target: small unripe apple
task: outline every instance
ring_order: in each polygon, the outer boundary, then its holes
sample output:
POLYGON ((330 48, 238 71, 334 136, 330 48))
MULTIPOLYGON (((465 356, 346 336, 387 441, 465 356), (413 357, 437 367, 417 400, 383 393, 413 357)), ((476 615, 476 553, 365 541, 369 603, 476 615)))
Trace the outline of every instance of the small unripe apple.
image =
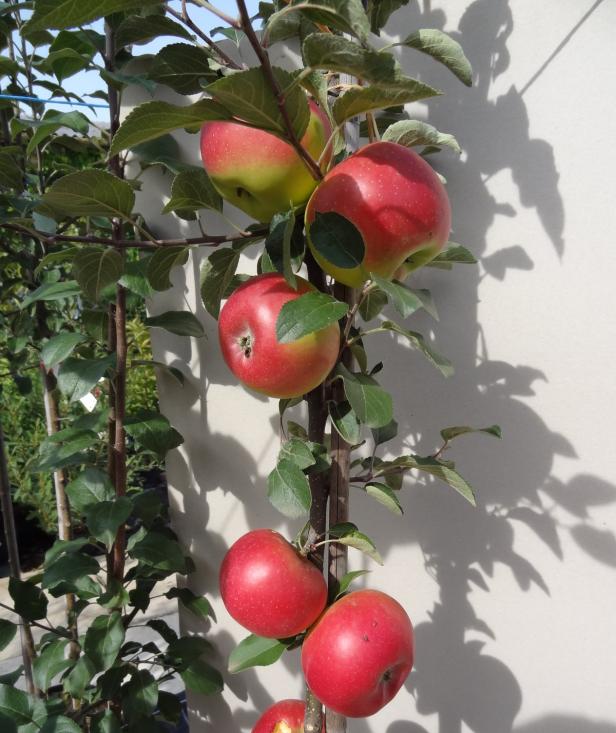
POLYGON ((272 397, 285 398, 300 396, 310 391, 325 379, 333 367, 337 358, 340 342, 340 330, 337 322, 290 343, 278 343, 276 336, 276 321, 284 304, 314 289, 312 285, 297 276, 297 290, 293 289, 279 273, 268 273, 251 278, 234 291, 222 309, 219 320, 219 340, 225 362, 238 379, 249 388, 272 397))
MULTIPOLYGON (((260 717, 251 733, 304 733, 305 701, 296 699, 287 699, 278 702, 269 707, 260 717)), ((325 724, 323 724, 323 731, 325 728, 325 724)))
MULTIPOLYGON (((228 201, 258 221, 269 222, 276 213, 281 213, 305 203, 315 188, 317 183, 293 147, 278 136, 262 130, 233 122, 214 121, 203 124, 201 135, 201 155, 204 166, 215 188, 228 201)), ((321 156, 331 133, 331 127, 327 116, 316 103, 310 100, 310 120, 300 143, 316 161, 321 156)), ((324 160, 326 165, 331 155, 326 155, 324 160)))
POLYGON ((413 255, 414 268, 426 264, 441 251, 449 236, 451 221, 450 204, 444 187, 436 173, 424 159, 412 150, 393 142, 375 142, 362 148, 329 171, 309 200, 305 214, 309 244, 322 269, 337 280, 352 287, 360 287, 372 272, 390 280, 405 260, 413 255), (310 241, 310 227, 317 213, 335 212, 350 220, 361 233, 365 247, 364 260, 356 268, 342 268, 335 266, 320 255, 310 241))
POLYGON ((325 706, 346 717, 364 717, 376 713, 396 695, 412 668, 414 652, 413 629, 408 615, 398 602, 387 594, 372 590, 362 590, 348 594, 329 607, 308 634, 302 646, 302 665, 308 687, 325 706))
POLYGON ((313 563, 304 557, 279 533, 269 529, 261 529, 249 532, 236 541, 226 554, 220 569, 220 591, 223 602, 230 615, 239 623, 255 635, 270 638, 285 638, 294 636, 309 627, 323 610, 327 597, 327 587, 322 574, 313 563))

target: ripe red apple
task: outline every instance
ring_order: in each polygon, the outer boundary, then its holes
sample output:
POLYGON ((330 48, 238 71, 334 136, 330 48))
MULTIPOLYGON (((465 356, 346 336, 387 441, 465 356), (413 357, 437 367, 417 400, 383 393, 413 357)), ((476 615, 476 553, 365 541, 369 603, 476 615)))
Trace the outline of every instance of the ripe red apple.
MULTIPOLYGON (((305 701, 296 699, 287 699, 278 702, 268 708, 259 719, 253 729, 252 733, 304 733, 305 701)), ((322 728, 325 729, 325 723, 322 728)))
MULTIPOLYGON (((258 221, 268 222, 276 214, 305 203, 314 189, 317 183, 292 146, 274 134, 233 122, 215 121, 203 124, 201 135, 201 153, 204 166, 214 186, 224 198, 258 221)), ((321 156, 331 133, 331 127, 327 116, 314 101, 310 101, 310 119, 301 143, 315 160, 321 156)), ((324 157, 326 165, 329 160, 328 155, 324 157)))
POLYGON ((334 266, 326 260, 311 246, 313 252, 322 269, 342 283, 354 287, 360 287, 371 271, 389 280, 409 256, 413 255, 414 266, 419 267, 432 259, 441 251, 449 236, 451 220, 450 204, 444 187, 436 173, 424 159, 412 150, 393 142, 376 142, 366 146, 350 156, 330 171, 312 195, 306 209, 308 239, 310 244, 310 226, 317 213, 335 212, 350 220, 361 233, 365 247, 364 261, 358 267, 346 269, 334 266))
POLYGON ((376 713, 396 695, 412 668, 414 652, 413 629, 408 615, 399 603, 387 594, 372 590, 361 590, 342 597, 326 611, 309 633, 302 647, 302 664, 307 685, 322 703, 333 710, 348 717, 364 717, 376 713))
POLYGON ((276 338, 276 320, 283 305, 314 289, 310 283, 298 277, 296 292, 279 273, 268 273, 251 278, 234 291, 222 309, 219 320, 219 339, 223 356, 230 369, 241 382, 252 389, 272 397, 285 398, 300 396, 310 391, 324 380, 334 365, 339 350, 340 332, 338 324, 334 324, 289 343, 279 343, 276 338))
POLYGON ((280 534, 270 529, 261 529, 249 532, 236 541, 226 554, 220 569, 220 589, 223 602, 227 610, 233 618, 252 633, 266 638, 285 638, 294 636, 309 627, 323 610, 327 597, 327 588, 322 573, 309 560, 304 557, 280 534))

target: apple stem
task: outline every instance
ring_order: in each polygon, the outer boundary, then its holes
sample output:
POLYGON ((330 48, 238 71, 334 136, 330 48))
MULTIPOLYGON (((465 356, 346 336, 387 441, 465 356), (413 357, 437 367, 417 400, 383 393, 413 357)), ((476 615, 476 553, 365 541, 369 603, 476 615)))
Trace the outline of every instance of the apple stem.
MULTIPOLYGON (((284 93, 274 75, 268 54, 254 31, 246 5, 245 0, 236 0, 240 15, 240 27, 245 33, 258 58, 264 73, 273 92, 286 129, 287 138, 294 148, 315 180, 319 182, 323 179, 323 174, 318 164, 301 144, 294 130, 286 107, 284 93)), ((199 0, 202 4, 206 0, 199 0)))

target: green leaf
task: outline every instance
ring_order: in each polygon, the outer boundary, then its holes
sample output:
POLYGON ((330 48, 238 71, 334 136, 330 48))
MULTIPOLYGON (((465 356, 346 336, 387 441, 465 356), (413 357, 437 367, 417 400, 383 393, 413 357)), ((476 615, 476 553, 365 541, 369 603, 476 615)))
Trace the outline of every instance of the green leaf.
POLYGON ((205 170, 199 169, 180 172, 173 181, 170 200, 165 206, 162 213, 168 213, 172 211, 184 210, 195 211, 205 208, 222 211, 222 198, 214 188, 205 170))
POLYGON ((120 648, 124 642, 125 632, 121 615, 118 611, 107 615, 99 616, 92 621, 86 632, 84 644, 84 652, 95 667, 97 671, 104 671, 110 668, 117 659, 120 648))
POLYGON ((72 720, 64 716, 60 715, 61 716, 54 716, 47 719, 40 731, 40 733, 82 733, 82 729, 72 720))
POLYGON ((71 465, 77 465, 87 462, 88 455, 82 452, 93 446, 100 438, 92 431, 67 428, 48 437, 41 445, 39 451, 39 457, 29 467, 31 472, 49 471, 71 465))
POLYGON ((258 666, 268 666, 276 662, 282 655, 286 648, 284 644, 275 639, 264 638, 251 634, 240 642, 230 654, 228 662, 228 670, 231 674, 235 674, 251 667, 258 666))
POLYGON ((278 458, 280 460, 284 459, 290 461, 302 470, 308 468, 316 463, 316 461, 309 447, 306 442, 298 438, 291 438, 282 445, 278 458))
POLYGON ((276 335, 279 343, 291 343, 309 334, 323 329, 335 323, 347 313, 348 305, 320 292, 310 292, 302 295, 298 298, 289 301, 282 306, 277 319, 276 328, 276 335))
POLYGON ((112 248, 101 248, 89 247, 80 250, 73 259, 72 273, 79 284, 85 296, 91 300, 98 301, 103 290, 110 285, 117 283, 124 271, 124 259, 118 251, 112 248))
POLYGON ((361 439, 361 426, 359 421, 349 402, 345 401, 337 404, 332 402, 328 403, 328 413, 334 427, 339 434, 345 441, 351 445, 357 445, 361 439))
POLYGON ((346 397, 360 422, 372 428, 378 428, 387 425, 393 418, 393 405, 391 396, 381 388, 373 378, 367 375, 359 373, 352 373, 340 363, 337 367, 337 375, 343 379, 346 397))
POLYGON ((307 477, 297 465, 288 459, 283 459, 278 461, 277 465, 267 478, 268 488, 268 497, 273 506, 287 517, 295 519, 309 514, 312 499, 307 477))
POLYGON ((166 453, 182 444, 184 440, 180 433, 171 426, 167 418, 158 412, 146 410, 139 410, 125 419, 125 430, 132 438, 144 448, 153 452, 159 456, 162 461, 166 453))
POLYGON ((363 575, 370 573, 372 571, 364 570, 360 570, 356 571, 351 571, 345 574, 340 580, 338 586, 338 590, 335 598, 337 599, 346 592, 354 580, 363 575))
POLYGON ((440 433, 443 439, 448 442, 461 435, 471 433, 484 433, 502 439, 502 434, 500 426, 496 425, 492 425, 484 428, 475 428, 467 426, 458 426, 446 428, 440 431, 440 433))
POLYGON ((131 368, 141 366, 152 367, 156 370, 158 369, 172 377, 181 385, 183 386, 185 382, 184 374, 176 367, 171 367, 165 363, 154 360, 132 360, 130 363, 131 368))
POLYGON ((122 688, 122 709, 130 727, 130 723, 141 717, 148 718, 154 713, 158 699, 158 683, 149 671, 142 669, 137 669, 132 674, 130 679, 122 688))
POLYGON ((186 128, 196 132, 204 122, 214 120, 228 120, 231 116, 227 110, 212 99, 203 99, 191 105, 179 106, 160 101, 147 102, 136 107, 126 118, 113 138, 110 155, 115 155, 123 150, 159 137, 179 128, 186 128))
POLYGON ((67 358, 60 366, 58 374, 58 386, 60 390, 72 403, 88 394, 105 375, 108 369, 113 368, 115 364, 115 353, 102 358, 96 359, 67 358))
POLYGON ((202 89, 201 81, 212 82, 217 78, 217 73, 210 68, 209 63, 210 56, 205 50, 192 44, 176 43, 167 46, 160 50, 154 60, 148 75, 150 79, 158 83, 168 86, 178 93, 186 95, 199 93, 202 89))
POLYGON ((186 686, 189 690, 205 695, 214 694, 222 691, 224 684, 222 676, 219 671, 201 659, 196 659, 190 663, 188 667, 180 671, 180 675, 186 686))
POLYGON ((130 16, 121 22, 115 33, 115 40, 118 48, 135 44, 145 43, 158 36, 174 36, 191 40, 190 32, 178 23, 163 15, 152 14, 145 17, 141 16, 130 16))
POLYGON ((81 514, 84 514, 87 508, 100 502, 110 501, 114 496, 114 489, 106 473, 96 468, 87 468, 66 486, 66 490, 72 509, 81 514))
POLYGON ((72 0, 36 0, 32 16, 24 28, 24 32, 29 34, 35 31, 66 28, 84 25, 94 20, 119 12, 143 7, 143 0, 80 0, 76 2, 72 0))
POLYGON ((83 697, 85 689, 97 671, 94 665, 87 656, 81 656, 74 667, 63 681, 63 688, 70 696, 78 699, 83 697))
POLYGON ((56 540, 50 549, 45 553, 44 566, 49 566, 61 555, 81 550, 88 542, 88 538, 80 538, 72 540, 56 540))
POLYGON ((0 619, 0 651, 4 650, 12 641, 16 634, 17 630, 17 625, 5 619, 0 619))
POLYGON ((402 105, 434 96, 436 92, 433 88, 409 77, 403 89, 390 88, 386 86, 374 85, 367 87, 353 87, 340 96, 335 102, 332 110, 335 121, 339 124, 360 114, 375 110, 402 105))
POLYGON ((203 597, 195 595, 189 588, 179 588, 175 587, 170 589, 165 595, 168 599, 178 598, 181 604, 199 618, 206 621, 209 616, 215 621, 216 617, 213 608, 207 599, 203 597))
POLYGON ((120 285, 145 299, 155 293, 147 278, 147 269, 152 258, 152 256, 142 258, 137 261, 131 261, 125 262, 123 275, 118 281, 120 285))
POLYGON ((383 483, 375 482, 370 482, 365 485, 364 489, 368 495, 372 497, 382 504, 393 513, 399 515, 404 513, 397 495, 390 487, 383 483))
POLYGON ((407 5, 410 0, 373 0, 369 5, 370 9, 371 29, 374 34, 379 34, 380 30, 385 26, 388 20, 393 13, 400 8, 407 5))
POLYGON ((144 320, 144 324, 151 328, 155 327, 164 329, 174 334, 182 336, 187 336, 200 338, 205 336, 205 332, 201 323, 193 313, 186 311, 168 311, 158 315, 149 317, 144 320))
POLYGON ((48 690, 53 679, 61 672, 72 665, 73 661, 65 657, 65 652, 68 642, 66 639, 60 639, 47 644, 34 661, 33 664, 33 676, 35 684, 41 690, 48 690))
POLYGON ((42 619, 46 617, 48 601, 45 595, 40 588, 31 582, 25 581, 10 576, 9 581, 8 589, 13 602, 16 613, 28 621, 33 621, 42 619))
POLYGON ((415 120, 401 120, 389 126, 385 131, 381 137, 382 141, 386 141, 396 143, 408 147, 424 145, 438 147, 446 146, 458 153, 461 153, 461 149, 455 137, 449 134, 439 132, 436 128, 427 123, 415 120))
POLYGON ((362 264, 365 253, 365 245, 361 234, 352 222, 334 211, 326 213, 317 213, 314 221, 310 224, 309 235, 311 243, 322 257, 337 267, 351 269, 362 264))
POLYGON ((157 291, 164 291, 171 287, 170 274, 173 268, 184 265, 188 259, 188 247, 162 247, 156 250, 148 263, 146 272, 148 280, 153 289, 157 291))
POLYGON ((380 428, 373 429, 372 433, 376 447, 394 438, 398 433, 398 422, 393 418, 392 421, 386 425, 380 428))
POLYGON ((78 344, 86 340, 86 336, 78 333, 61 333, 48 340, 43 346, 41 350, 41 358, 47 369, 49 369, 65 359, 70 355, 78 344))
POLYGON ((68 174, 54 182, 43 196, 38 207, 42 213, 49 213, 53 218, 56 214, 64 217, 95 216, 129 218, 135 202, 135 194, 130 184, 105 171, 90 169, 68 174))
POLYGON ((360 315, 364 321, 369 321, 376 317, 381 311, 388 301, 387 295, 382 291, 376 287, 368 290, 366 295, 359 308, 360 315))
POLYGON ((381 328, 387 331, 392 331, 405 337, 411 344, 415 348, 421 352, 428 360, 433 365, 446 377, 451 376, 454 372, 454 368, 450 361, 434 350, 420 333, 406 329, 391 321, 385 321, 381 324, 381 328))
MULTIPOLYGON (((40 144, 41 144, 61 127, 65 127, 75 131, 83 135, 87 135, 90 126, 90 122, 86 116, 77 111, 65 113, 54 110, 49 110, 45 115, 43 119, 39 121, 33 121, 26 126, 34 128, 34 132, 30 139, 26 148, 26 153, 29 155, 33 153, 40 144)), ((88 62, 78 55, 75 56, 80 63, 80 68, 84 68, 88 62)), ((23 120, 20 126, 25 127, 30 121, 23 120)))
POLYGON ((367 40, 370 30, 370 25, 361 0, 318 0, 314 3, 309 0, 289 6, 270 16, 266 29, 266 38, 270 44, 288 37, 293 18, 297 18, 300 13, 313 22, 328 26, 353 35, 363 40, 367 40))
POLYGON ((42 700, 30 696, 20 690, 7 685, 0 684, 0 716, 7 718, 18 726, 19 733, 37 733, 47 717, 47 712, 44 704, 42 700))
MULTIPOLYGON (((367 49, 348 39, 328 33, 313 33, 306 38, 303 44, 303 53, 306 64, 314 69, 323 69, 347 74, 359 77, 366 81, 376 84, 381 84, 390 88, 403 89, 413 92, 417 92, 417 81, 403 74, 397 61, 390 54, 367 49)), ((424 85, 422 98, 440 95, 439 91, 424 85)))
POLYGON ((109 501, 103 501, 89 506, 85 511, 86 519, 86 523, 91 535, 106 546, 107 550, 110 551, 114 541, 118 528, 125 523, 130 515, 132 507, 131 501, 126 497, 119 497, 109 501))
POLYGON ((461 245, 449 242, 447 248, 425 266, 449 269, 453 263, 462 264, 476 264, 477 260, 471 252, 465 247, 461 245))
POLYGON ((146 565, 150 566, 159 570, 182 573, 185 571, 185 560, 184 555, 178 543, 160 532, 153 531, 146 534, 145 537, 135 544, 130 553, 133 557, 146 565))
POLYGON ((422 301, 411 291, 401 284, 387 280, 375 274, 371 273, 370 277, 373 281, 389 298, 397 311, 401 314, 404 319, 423 307, 422 301))
POLYGON ((93 557, 79 552, 62 555, 43 570, 42 587, 51 591, 53 596, 53 591, 58 588, 64 591, 70 589, 74 592, 92 597, 98 594, 99 587, 91 577, 95 575, 101 570, 98 563, 93 557))
POLYGON ((404 41, 395 45, 403 45, 417 50, 429 55, 444 65, 459 79, 467 86, 472 86, 472 68, 460 44, 445 33, 437 29, 421 29, 408 36, 404 41))
MULTIPOLYGON (((453 467, 451 463, 440 460, 432 456, 424 457, 414 455, 401 457, 389 464, 406 469, 416 469, 434 476, 446 483, 460 493, 472 506, 476 506, 476 502, 473 488, 466 481, 453 467)), ((375 472, 378 476, 381 470, 385 471, 386 467, 382 469, 377 468, 375 472)))
POLYGON ((110 710, 106 710, 101 717, 92 721, 91 728, 91 733, 121 733, 121 729, 120 724, 115 714, 110 710))
POLYGON ((158 700, 158 707, 163 718, 168 721, 177 725, 180 721, 182 713, 182 704, 176 695, 165 691, 159 691, 158 700))
MULTIPOLYGON (((285 136, 286 126, 270 84, 260 66, 229 75, 207 86, 205 90, 235 116, 256 127, 285 136)), ((306 96, 301 87, 295 86, 285 94, 285 105, 292 128, 298 140, 302 138, 308 125, 310 113, 306 96)), ((274 77, 282 89, 288 89, 294 78, 289 72, 277 67, 273 67, 274 77)))
POLYGON ((24 309, 33 303, 39 301, 48 301, 61 300, 77 296, 81 294, 81 287, 73 280, 53 283, 44 283, 25 297, 21 303, 20 308, 24 309))
POLYGON ((384 563, 373 542, 368 536, 358 530, 356 526, 348 522, 332 526, 329 531, 329 539, 335 538, 336 542, 357 549, 366 554, 382 566, 384 563))
POLYGON ((220 312, 220 304, 235 274, 239 262, 240 252, 232 248, 224 248, 214 251, 204 262, 201 269, 201 295, 204 306, 210 315, 217 319, 220 312))

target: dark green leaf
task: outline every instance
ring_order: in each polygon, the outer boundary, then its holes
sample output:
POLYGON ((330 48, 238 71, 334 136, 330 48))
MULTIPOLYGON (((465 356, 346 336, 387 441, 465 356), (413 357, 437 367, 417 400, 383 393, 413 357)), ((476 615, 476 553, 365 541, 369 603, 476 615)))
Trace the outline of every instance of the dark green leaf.
POLYGON ((96 216, 129 218, 135 202, 135 195, 131 186, 126 182, 105 171, 90 169, 71 173, 57 180, 47 191, 42 198, 39 208, 43 213, 48 213, 52 216, 59 215, 63 217, 96 216))
POLYGON ((113 138, 110 154, 114 155, 125 149, 159 137, 179 128, 188 128, 193 131, 197 131, 205 121, 230 119, 230 114, 220 104, 210 99, 203 99, 191 105, 177 106, 161 101, 151 101, 140 105, 128 115, 113 138))
POLYGON ((89 543, 87 538, 79 538, 72 540, 56 540, 51 548, 45 553, 44 566, 49 566, 59 557, 64 554, 76 552, 82 549, 82 548, 89 543))
POLYGON ((72 508, 79 513, 83 514, 88 507, 99 502, 110 501, 114 496, 114 490, 106 473, 96 468, 87 468, 66 486, 66 492, 69 498, 72 508))
POLYGON ((186 95, 199 93, 202 88, 201 81, 212 82, 217 78, 217 74, 209 66, 209 54, 200 47, 192 44, 176 43, 167 46, 160 50, 155 58, 148 75, 150 79, 158 83, 168 86, 178 93, 186 95))
POLYGON ((28 621, 33 621, 42 619, 46 617, 48 601, 45 595, 39 587, 30 582, 10 577, 8 587, 9 593, 13 601, 16 613, 28 621))
POLYGON ((133 671, 131 678, 122 688, 122 709, 126 718, 130 723, 141 717, 148 717, 152 715, 156 707, 158 696, 158 685, 155 679, 149 671, 142 669, 133 671))
POLYGON ((42 690, 47 690, 55 677, 67 668, 71 666, 73 662, 65 657, 65 653, 68 642, 66 639, 60 639, 47 644, 34 661, 33 664, 33 675, 34 681, 37 687, 42 690))
POLYGON ((11 152, 7 152, 0 150, 0 187, 7 188, 13 188, 21 190, 23 186, 24 173, 20 165, 11 152))
POLYGON ((152 258, 148 257, 132 262, 125 262, 124 273, 118 282, 124 287, 142 297, 146 298, 152 295, 154 290, 151 286, 147 277, 147 269, 152 258))
POLYGON ((464 246, 449 242, 447 248, 431 261, 426 266, 449 269, 453 263, 464 264, 476 264, 477 260, 471 252, 464 246))
POLYGON ((383 566, 383 561, 372 540, 366 535, 358 530, 356 526, 348 522, 335 525, 329 529, 329 535, 330 539, 335 538, 336 542, 352 547, 366 554, 379 564, 383 566))
POLYGON ((168 599, 178 598, 181 604, 199 618, 206 620, 209 616, 215 621, 216 619, 214 611, 208 600, 204 597, 195 595, 189 588, 176 588, 169 589, 165 595, 168 599))
POLYGON ((201 295, 205 309, 215 318, 219 318, 220 304, 234 276, 239 262, 240 252, 232 248, 224 248, 214 251, 204 262, 201 269, 201 295))
POLYGON ((472 86, 472 68, 459 43, 442 31, 437 29, 420 29, 407 37, 404 41, 395 45, 403 45, 413 48, 431 56, 444 65, 459 79, 467 86, 472 86))
POLYGON ((386 321, 381 324, 381 328, 387 331, 392 331, 405 337, 411 344, 415 348, 422 352, 429 362, 439 370, 446 378, 453 374, 454 368, 450 361, 436 352, 428 343, 420 333, 403 328, 396 324, 390 321, 386 321))
POLYGON ((103 501, 89 506, 85 511, 86 519, 86 523, 91 535, 106 546, 109 552, 114 542, 117 530, 127 520, 130 515, 132 506, 131 501, 126 497, 119 497, 109 501, 103 501))
POLYGON ((157 249, 149 261, 147 267, 147 277, 150 284, 154 290, 163 291, 171 287, 170 274, 174 267, 184 265, 188 259, 188 247, 163 247, 157 249))
POLYGON ((182 706, 178 697, 171 693, 163 691, 159 691, 158 700, 158 708, 164 719, 177 725, 181 719, 182 711, 182 706))
POLYGON ((59 716, 54 716, 47 719, 40 731, 40 733, 82 733, 82 729, 73 721, 69 718, 61 715, 59 716))
POLYGON ((318 0, 314 2, 308 1, 298 3, 294 6, 290 5, 276 13, 272 14, 268 20, 266 31, 266 38, 270 44, 288 37, 295 25, 296 27, 295 35, 300 30, 299 17, 300 13, 314 23, 322 24, 353 35, 363 40, 367 40, 370 30, 370 25, 362 4, 360 0, 318 0))
POLYGON ((87 454, 81 453, 94 445, 99 439, 95 432, 76 428, 66 428, 46 438, 40 447, 39 459, 29 466, 31 471, 42 471, 53 470, 65 466, 82 464, 87 458, 87 454))
POLYGON ((124 271, 124 261, 122 255, 113 248, 101 248, 89 247, 80 250, 73 258, 73 264, 72 273, 79 284, 85 296, 95 302, 99 300, 103 290, 110 285, 117 283, 124 271))
POLYGON ((85 689, 97 671, 92 661, 86 656, 81 656, 74 667, 63 681, 63 688, 70 696, 78 699, 83 697, 85 689))
POLYGON ((132 549, 130 553, 133 557, 146 565, 153 567, 159 570, 182 573, 185 569, 185 560, 184 555, 178 543, 160 532, 148 532, 132 549))
POLYGON ((147 327, 153 327, 162 328, 174 334, 182 336, 188 336, 200 338, 205 336, 205 332, 202 325, 195 315, 187 311, 168 311, 158 315, 146 318, 144 322, 147 327))
POLYGON ((98 593, 98 586, 90 576, 96 575, 100 570, 98 562, 91 556, 78 552, 63 555, 46 567, 43 574, 42 587, 51 591, 57 588, 70 588, 83 595, 92 597, 98 593))
POLYGON ((307 515, 311 505, 311 495, 307 477, 297 465, 288 459, 281 459, 269 475, 267 480, 268 486, 268 497, 273 506, 287 517, 294 519, 307 515))
POLYGON ((323 329, 335 323, 347 313, 348 305, 320 292, 310 292, 302 295, 298 298, 289 301, 282 306, 277 319, 276 328, 277 340, 281 343, 291 343, 309 334, 323 329))
POLYGON ((365 570, 359 570, 357 571, 351 571, 345 574, 341 579, 339 583, 336 598, 340 597, 343 594, 347 591, 351 584, 355 579, 372 571, 365 570))
POLYGON ((61 300, 77 296, 81 293, 81 287, 74 281, 63 281, 65 282, 48 283, 44 283, 25 297, 19 306, 23 309, 37 301, 46 301, 61 300))
POLYGON ((222 198, 214 188, 204 169, 181 171, 175 178, 172 185, 170 201, 164 206, 163 213, 181 210, 197 211, 206 208, 222 211, 222 198))
POLYGON ((120 733, 121 729, 120 724, 115 714, 110 710, 106 710, 101 717, 94 720, 91 726, 91 733, 120 733))
POLYGON ((4 650, 12 641, 16 634, 17 630, 17 625, 5 619, 0 619, 0 651, 4 650))
POLYGON ((285 645, 275 639, 264 638, 257 636, 251 634, 239 643, 231 653, 228 662, 228 671, 233 674, 255 666, 267 666, 276 662, 281 656, 285 650, 285 645))
POLYGON ((395 465, 407 469, 416 469, 434 476, 446 483, 460 493, 471 505, 476 506, 476 502, 473 488, 466 481, 448 462, 442 461, 432 456, 424 457, 414 455, 403 457, 394 461, 395 465))
POLYGON ((27 34, 37 30, 60 29, 84 25, 92 21, 114 13, 143 7, 143 0, 80 0, 76 2, 72 0, 36 0, 34 12, 24 29, 27 34))
POLYGON ((402 515, 404 513, 397 495, 390 487, 383 483, 375 482, 371 482, 366 484, 364 488, 367 494, 375 499, 382 504, 394 514, 402 515))
POLYGON ((120 47, 147 42, 154 38, 161 36, 176 36, 191 41, 191 35, 182 25, 163 15, 152 14, 145 17, 139 16, 131 16, 122 21, 116 30, 115 35, 116 45, 120 47))
POLYGON ((44 704, 42 700, 34 698, 19 690, 7 685, 0 684, 0 715, 14 722, 18 727, 19 733, 36 733, 41 727, 47 716, 47 712, 44 704))
POLYGON ((370 8, 371 29, 373 33, 379 34, 380 30, 385 26, 388 20, 393 13, 400 8, 407 5, 410 0, 372 0, 368 7, 370 8))
POLYGON ((128 434, 143 447, 156 453, 162 460, 167 452, 181 445, 184 441, 180 433, 171 426, 167 418, 163 415, 153 411, 141 410, 126 418, 125 429, 128 434))
POLYGON ((381 311, 388 301, 386 294, 376 287, 368 290, 366 295, 360 305, 359 312, 364 321, 369 321, 376 317, 381 311))
POLYGON ((201 659, 196 659, 186 668, 180 671, 180 675, 186 686, 189 690, 205 695, 217 693, 222 691, 224 684, 222 676, 219 671, 201 659))
MULTIPOLYGON (((171 644, 177 641, 178 639, 177 633, 162 619, 152 619, 147 622, 147 625, 155 630, 167 644, 171 644)), ((199 651, 197 657, 201 652, 199 651)))
POLYGON ((363 261, 365 253, 365 245, 361 234, 352 222, 334 211, 326 213, 316 213, 314 221, 310 224, 309 235, 312 245, 323 258, 337 267, 351 269, 359 266, 363 261))
MULTIPOLYGON (((367 87, 353 87, 340 96, 335 102, 332 110, 335 121, 339 124, 358 115, 369 111, 402 105, 434 96, 436 92, 433 88, 413 79, 409 78, 403 89, 389 88, 385 86, 375 85, 367 87)), ((393 142, 400 142, 394 138, 393 142)))
POLYGON ((301 469, 305 469, 315 464, 315 459, 307 443, 300 439, 296 438, 291 438, 282 445, 278 458, 279 460, 284 459, 289 460, 301 469))
POLYGON ((330 418, 335 429, 344 440, 351 445, 357 445, 361 439, 361 427, 358 419, 349 402, 345 401, 337 404, 332 402, 328 403, 328 410, 330 418))
POLYGON ((337 373, 343 380, 346 397, 360 422, 371 428, 378 428, 389 424, 393 417, 393 405, 391 396, 381 388, 373 378, 367 375, 359 373, 352 373, 340 363, 337 368, 337 373))
MULTIPOLYGON (((245 71, 241 71, 225 77, 206 87, 206 92, 237 117, 256 127, 285 136, 286 126, 271 87, 260 66, 245 71)), ((285 96, 285 104, 290 122, 297 139, 302 138, 309 122, 310 113, 305 93, 300 87, 294 86, 285 96)), ((273 73, 280 87, 286 89, 293 82, 293 77, 289 72, 277 67, 273 67, 273 73)))
POLYGON ((397 436, 398 430, 398 422, 393 418, 392 421, 383 427, 372 429, 372 433, 374 440, 376 446, 385 443, 397 436))
POLYGON ((456 140, 452 135, 440 132, 434 127, 427 123, 415 120, 402 120, 389 126, 383 134, 381 139, 385 141, 397 143, 406 147, 410 147, 423 145, 439 147, 446 146, 458 153, 462 153, 460 147, 456 140))
POLYGON ((105 357, 97 359, 80 359, 71 357, 61 363, 58 374, 58 387, 72 403, 88 394, 93 387, 104 377, 106 372, 115 365, 115 354, 111 354, 105 357))
POLYGON ((423 306, 422 301, 411 291, 401 284, 387 280, 373 273, 370 276, 373 281, 390 299, 396 310, 401 314, 403 318, 406 318, 423 306))
POLYGON ((120 612, 114 612, 108 615, 99 616, 93 620, 86 632, 84 644, 84 652, 95 667, 97 671, 104 671, 110 668, 116 660, 121 646, 124 642, 125 632, 120 612))
POLYGON ((87 339, 83 334, 75 333, 61 333, 48 340, 43 346, 41 350, 41 358, 47 369, 49 369, 65 359, 70 355, 76 346, 87 339))
POLYGON ((458 426, 446 428, 440 431, 440 433, 444 441, 449 441, 461 435, 471 433, 485 433, 496 437, 500 439, 502 438, 501 426, 495 425, 483 428, 475 428, 467 426, 458 426))

